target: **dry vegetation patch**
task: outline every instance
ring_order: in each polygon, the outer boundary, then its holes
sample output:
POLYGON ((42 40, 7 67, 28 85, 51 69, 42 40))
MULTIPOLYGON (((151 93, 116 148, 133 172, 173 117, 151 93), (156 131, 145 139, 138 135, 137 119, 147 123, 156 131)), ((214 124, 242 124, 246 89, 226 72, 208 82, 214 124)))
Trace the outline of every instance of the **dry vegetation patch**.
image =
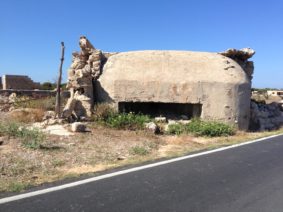
POLYGON ((155 135, 142 131, 127 131, 111 129, 96 125, 89 126, 91 132, 68 137, 48 135, 39 148, 35 149, 28 148, 22 145, 20 138, 14 138, 2 137, 3 143, 0 147, 0 170, 1 172, 0 191, 19 191, 25 189, 27 186, 36 185, 46 182, 50 182, 68 177, 78 176, 82 174, 95 172, 129 164, 133 164, 156 159, 173 157, 191 152, 214 148, 278 133, 283 131, 256 133, 248 133, 238 132, 235 136, 211 138, 195 137, 188 135, 173 136, 169 135, 155 135))

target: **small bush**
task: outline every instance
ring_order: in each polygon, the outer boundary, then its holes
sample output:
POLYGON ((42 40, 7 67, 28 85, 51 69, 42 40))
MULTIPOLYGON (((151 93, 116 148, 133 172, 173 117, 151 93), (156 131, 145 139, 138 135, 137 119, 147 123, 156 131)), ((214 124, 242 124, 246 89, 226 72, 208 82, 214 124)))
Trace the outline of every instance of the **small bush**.
POLYGON ((101 123, 109 127, 119 129, 133 130, 142 129, 144 128, 145 123, 150 122, 151 120, 149 116, 141 114, 136 114, 131 112, 129 113, 119 113, 114 110, 109 104, 99 104, 95 106, 94 110, 94 114, 92 117, 93 120, 101 123))
POLYGON ((19 132, 19 134, 21 134, 20 138, 22 138, 23 144, 25 147, 33 149, 37 149, 40 148, 41 145, 44 140, 45 136, 42 132, 37 129, 32 129, 22 128, 19 132))
POLYGON ((143 156, 149 154, 149 149, 148 151, 145 147, 139 146, 134 146, 133 148, 132 146, 131 153, 134 155, 138 155, 143 156))
POLYGON ((8 190, 12 192, 18 192, 22 191, 28 187, 29 186, 31 186, 27 183, 17 182, 11 182, 8 186, 8 190))
POLYGON ((115 112, 113 108, 112 106, 111 108, 111 105, 103 103, 101 104, 99 104, 95 105, 94 109, 94 113, 92 117, 93 120, 96 121, 104 121, 106 120, 114 114, 115 112))
POLYGON ((52 90, 56 89, 56 84, 54 83, 49 82, 45 82, 41 84, 40 87, 41 90, 52 90))
POLYGON ((202 121, 198 119, 193 119, 190 123, 186 125, 186 131, 189 132, 196 134, 194 135, 203 136, 213 137, 222 136, 226 136, 233 135, 235 132, 234 128, 226 124, 212 121, 202 121))
POLYGON ((168 131, 166 131, 170 134, 179 135, 185 132, 185 126, 181 124, 177 123, 176 124, 172 124, 168 126, 168 131))
POLYGON ((112 113, 111 115, 106 118, 105 123, 108 126, 113 128, 122 129, 135 130, 139 129, 143 129, 145 124, 146 123, 151 121, 150 117, 146 115, 130 113, 112 113))
POLYGON ((4 124, 5 123, 0 123, 0 135, 2 136, 6 135, 4 136, 14 137, 18 137, 17 134, 18 134, 18 130, 20 126, 18 123, 10 122, 12 123, 8 123, 4 124))
POLYGON ((45 138, 45 136, 42 132, 37 129, 29 129, 20 125, 21 124, 15 123, 6 123, 5 125, 2 123, 0 123, 0 135, 7 135, 5 136, 20 138, 22 141, 23 146, 28 147, 26 148, 36 149, 40 148, 41 145, 45 138))
POLYGON ((180 123, 169 125, 168 128, 168 133, 171 134, 179 135, 185 133, 192 133, 198 136, 206 136, 210 137, 225 136, 233 135, 235 132, 234 128, 226 124, 217 122, 209 121, 202 121, 198 119, 193 119, 191 122, 185 125, 179 124, 180 123))

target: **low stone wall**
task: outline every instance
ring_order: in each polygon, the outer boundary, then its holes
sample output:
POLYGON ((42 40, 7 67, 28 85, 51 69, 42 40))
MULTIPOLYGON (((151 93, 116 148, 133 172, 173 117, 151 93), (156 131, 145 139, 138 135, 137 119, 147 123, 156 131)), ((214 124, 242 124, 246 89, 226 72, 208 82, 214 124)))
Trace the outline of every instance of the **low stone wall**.
MULTIPOLYGON (((44 90, 27 90, 11 89, 7 89, 5 90, 0 90, 0 95, 7 96, 8 96, 13 93, 15 93, 20 96, 29 96, 41 98, 42 97, 52 96, 56 96, 56 91, 44 90)), ((70 92, 68 91, 63 91, 61 94, 62 97, 65 98, 69 98, 70 96, 70 92)))
POLYGON ((40 87, 40 83, 37 83, 32 80, 27 76, 13 75, 3 75, 2 78, 2 88, 3 90, 10 89, 28 89, 26 90, 33 89, 39 89, 40 87))

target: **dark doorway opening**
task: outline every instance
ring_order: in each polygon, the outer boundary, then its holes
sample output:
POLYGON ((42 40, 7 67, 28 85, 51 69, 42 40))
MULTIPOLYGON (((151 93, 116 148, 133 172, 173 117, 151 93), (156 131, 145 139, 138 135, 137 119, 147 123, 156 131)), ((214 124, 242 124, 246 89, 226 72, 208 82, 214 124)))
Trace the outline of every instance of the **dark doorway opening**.
POLYGON ((130 113, 128 112, 140 113, 149 115, 153 117, 164 116, 171 119, 176 119, 180 118, 180 116, 184 115, 188 117, 189 119, 195 117, 199 117, 201 116, 202 108, 202 104, 177 103, 171 103, 149 102, 119 102, 118 104, 118 108, 119 112, 123 112, 130 113))

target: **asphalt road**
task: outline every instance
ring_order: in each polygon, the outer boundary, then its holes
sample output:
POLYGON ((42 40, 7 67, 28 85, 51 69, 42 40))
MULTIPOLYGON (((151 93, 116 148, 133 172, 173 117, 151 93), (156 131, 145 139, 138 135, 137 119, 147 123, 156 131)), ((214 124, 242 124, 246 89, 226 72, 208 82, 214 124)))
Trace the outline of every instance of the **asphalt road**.
POLYGON ((123 212, 132 211, 151 211, 158 212, 158 211, 211 212, 283 212, 283 136, 270 139, 223 151, 184 160, 160 166, 126 174, 54 192, 11 202, 0 205, 0 212, 21 211, 35 212, 56 211, 65 212, 76 211, 95 211, 99 212, 108 211, 119 211, 123 212))

